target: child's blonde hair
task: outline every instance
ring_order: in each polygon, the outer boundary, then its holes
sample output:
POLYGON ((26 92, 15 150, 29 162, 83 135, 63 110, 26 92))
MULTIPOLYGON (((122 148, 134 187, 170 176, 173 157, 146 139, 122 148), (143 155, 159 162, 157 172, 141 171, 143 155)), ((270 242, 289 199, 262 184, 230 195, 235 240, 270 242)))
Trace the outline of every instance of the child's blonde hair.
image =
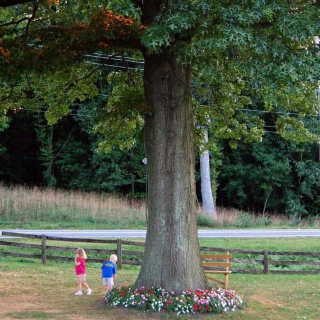
POLYGON ((113 254, 112 254, 109 259, 110 261, 117 262, 117 255, 113 254))
POLYGON ((83 256, 84 259, 87 259, 87 256, 85 250, 81 248, 78 248, 75 252, 76 256, 83 256))

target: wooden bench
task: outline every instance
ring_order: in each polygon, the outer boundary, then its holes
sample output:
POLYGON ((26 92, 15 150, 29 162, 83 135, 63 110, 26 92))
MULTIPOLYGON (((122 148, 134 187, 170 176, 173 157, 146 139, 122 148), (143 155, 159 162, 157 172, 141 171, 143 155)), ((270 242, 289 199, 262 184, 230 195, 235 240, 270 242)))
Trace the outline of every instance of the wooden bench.
POLYGON ((228 287, 228 280, 229 274, 232 272, 228 269, 231 268, 231 264, 230 259, 232 259, 232 256, 228 253, 230 252, 226 252, 226 254, 207 254, 201 255, 201 259, 204 260, 203 265, 205 273, 216 274, 223 274, 225 278, 224 281, 218 279, 211 276, 207 276, 208 279, 212 280, 221 284, 225 286, 224 287, 226 290, 228 287), (215 268, 219 268, 218 270, 214 269, 207 269, 208 267, 210 268, 214 267, 215 268), (213 260, 221 260, 219 261, 211 261, 213 260))

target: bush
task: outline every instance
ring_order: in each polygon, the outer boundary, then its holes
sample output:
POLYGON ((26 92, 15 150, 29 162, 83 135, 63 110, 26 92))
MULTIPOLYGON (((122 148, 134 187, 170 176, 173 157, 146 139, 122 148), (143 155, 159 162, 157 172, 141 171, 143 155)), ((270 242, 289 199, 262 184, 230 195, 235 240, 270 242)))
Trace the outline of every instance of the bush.
POLYGON ((201 227, 208 227, 210 228, 217 227, 217 223, 210 217, 209 216, 202 213, 198 213, 197 220, 197 225, 201 227))
POLYGON ((239 218, 237 222, 237 226, 241 228, 245 228, 254 225, 254 217, 248 213, 246 212, 241 212, 239 218))

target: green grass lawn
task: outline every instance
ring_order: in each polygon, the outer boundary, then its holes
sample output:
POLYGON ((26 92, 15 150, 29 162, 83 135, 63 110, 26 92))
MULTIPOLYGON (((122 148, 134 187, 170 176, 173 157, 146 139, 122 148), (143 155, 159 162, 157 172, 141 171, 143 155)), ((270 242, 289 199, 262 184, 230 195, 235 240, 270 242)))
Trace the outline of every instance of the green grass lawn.
MULTIPOLYGON (((147 229, 146 221, 138 215, 133 214, 126 219, 126 212, 121 212, 119 213, 124 216, 120 218, 96 218, 88 216, 89 217, 73 217, 72 215, 64 217, 51 219, 50 216, 35 220, 23 219, 15 217, 9 217, 0 218, 1 229, 47 229, 51 230, 64 229, 95 230, 140 229, 147 229)), ((302 229, 319 228, 319 220, 309 220, 297 221, 293 219, 287 219, 277 220, 270 218, 262 218, 256 217, 247 213, 239 213, 239 215, 231 222, 214 221, 210 218, 200 215, 198 218, 198 228, 201 229, 271 229, 287 229, 298 228, 302 229)))
MULTIPOLYGON (((272 251, 303 251, 320 252, 319 238, 272 238, 250 239, 219 238, 215 239, 200 239, 200 247, 212 247, 230 249, 239 249, 263 251, 263 250, 272 251)), ((88 258, 105 259, 108 255, 108 250, 116 250, 116 244, 80 243, 47 240, 47 246, 69 247, 75 249, 79 247, 86 249, 102 249, 107 251, 100 253, 88 253, 88 258)), ((270 270, 283 271, 292 271, 296 270, 305 271, 310 271, 320 269, 320 266, 310 265, 290 265, 286 264, 282 266, 270 265, 270 270)), ((318 257, 302 256, 286 255, 288 256, 273 255, 268 258, 273 261, 309 261, 320 262, 318 257)), ((40 254, 40 249, 26 249, 18 247, 0 245, 0 261, 5 258, 1 258, 1 251, 9 252, 31 254, 40 254)), ((232 268, 259 271, 263 270, 263 264, 242 263, 234 262, 232 268)), ((73 258, 73 251, 57 251, 47 250, 47 256, 64 257, 73 258)), ((233 258, 246 259, 252 259, 263 260, 262 254, 255 255, 244 253, 232 253, 233 258)), ((144 246, 122 245, 122 251, 139 251, 142 255, 144 246)), ((11 241, 22 243, 35 244, 40 245, 40 240, 34 239, 21 239, 12 239, 11 241)), ((142 261, 142 256, 138 254, 133 255, 123 254, 123 260, 142 261)), ((144 239, 135 239, 135 241, 144 242, 144 239)))
MULTIPOLYGON (((0 275, 1 279, 0 292, 0 319, 108 319, 185 319, 190 317, 177 316, 165 313, 141 313, 135 310, 127 310, 120 308, 115 309, 103 304, 103 290, 100 277, 100 264, 94 264, 88 265, 88 282, 93 290, 92 296, 74 297, 76 283, 73 272, 73 263, 49 263, 45 265, 35 261, 11 259, 0 259, 0 275)), ((315 276, 243 275, 230 275, 230 285, 245 301, 245 309, 232 313, 218 315, 196 316, 205 318, 220 319, 259 319, 286 320, 301 319, 316 320, 320 318, 319 302, 320 298, 320 275, 315 276)), ((128 267, 119 271, 119 275, 116 284, 133 284, 139 271, 138 267, 128 267)))
MULTIPOLYGON (((248 238, 199 238, 201 248, 202 247, 213 247, 231 249, 263 250, 276 251, 309 251, 320 252, 320 240, 316 237, 305 238, 301 237, 297 237, 295 238, 254 238, 256 239, 248 238)), ((84 248, 97 248, 116 249, 116 244, 103 244, 81 243, 67 242, 47 240, 47 245, 75 247, 80 246, 84 248)), ((40 244, 40 240, 36 239, 17 238, 13 239, 3 239, 8 241, 25 242, 29 243, 40 244)), ((125 250, 138 250, 143 251, 144 247, 141 247, 129 245, 124 245, 125 250)), ((16 250, 20 252, 28 249, 15 248, 13 247, 9 250, 16 250)), ((126 239, 129 240, 139 242, 143 242, 146 240, 142 239, 126 239)))
MULTIPOLYGON (((100 264, 94 263, 87 263, 88 281, 93 290, 92 296, 75 297, 76 284, 72 262, 63 262, 59 263, 50 261, 44 266, 39 261, 22 258, 12 258, 0 256, 0 319, 59 319, 63 320, 108 319, 190 319, 190 316, 178 316, 164 312, 158 313, 142 313, 135 310, 115 309, 106 305, 103 301, 104 290, 101 284, 100 273, 100 264)), ((236 291, 245 301, 244 309, 233 313, 217 315, 198 315, 193 318, 262 320, 268 319, 275 320, 296 320, 301 319, 316 320, 320 319, 320 275, 252 275, 230 274, 230 287, 236 291)), ((293 239, 201 239, 201 245, 229 248, 239 248, 260 250, 264 249, 282 251, 320 251, 319 239, 313 238, 295 238, 293 239)), ((116 285, 127 284, 133 284, 139 272, 139 267, 125 266, 119 273, 116 285)), ((84 244, 83 247, 90 247, 101 248, 101 244, 84 244)), ((52 241, 56 245, 67 245, 61 242, 57 243, 52 241)), ((68 243, 69 246, 78 246, 79 244, 68 243)), ((8 252, 18 248, 6 248, 8 252)))

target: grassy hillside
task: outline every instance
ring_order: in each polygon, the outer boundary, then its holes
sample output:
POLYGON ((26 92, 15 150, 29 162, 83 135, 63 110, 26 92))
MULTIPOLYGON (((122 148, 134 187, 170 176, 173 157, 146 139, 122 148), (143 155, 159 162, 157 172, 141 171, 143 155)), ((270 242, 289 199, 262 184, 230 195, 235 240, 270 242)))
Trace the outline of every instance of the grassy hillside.
MULTIPOLYGON (((132 199, 111 194, 95 193, 86 193, 78 191, 71 191, 35 188, 29 188, 21 186, 13 187, 6 187, 0 184, 0 226, 3 228, 36 228, 43 229, 66 228, 70 229, 74 228, 83 229, 123 229, 132 228, 141 229, 146 228, 146 214, 145 201, 132 199)), ((260 227, 264 228, 279 227, 285 228, 296 227, 318 227, 320 224, 319 219, 315 218, 313 220, 301 221, 294 218, 287 218, 280 215, 276 216, 268 216, 256 215, 234 209, 218 208, 218 221, 213 221, 202 213, 200 208, 198 208, 199 213, 198 218, 198 226, 203 227, 226 228, 241 228, 260 227)))

